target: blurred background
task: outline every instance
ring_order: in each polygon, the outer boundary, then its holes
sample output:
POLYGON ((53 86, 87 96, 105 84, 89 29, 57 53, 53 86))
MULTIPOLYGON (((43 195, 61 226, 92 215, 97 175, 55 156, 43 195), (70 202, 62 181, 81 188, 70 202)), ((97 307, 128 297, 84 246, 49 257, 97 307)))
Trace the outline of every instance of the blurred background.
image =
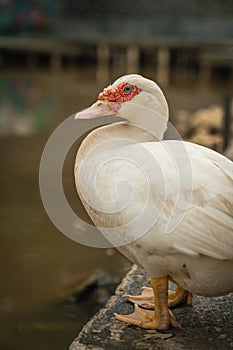
MULTIPOLYGON (((119 281, 130 267, 130 263, 113 249, 95 249, 79 245, 62 235, 49 220, 41 202, 38 183, 38 172, 41 155, 49 135, 64 119, 94 102, 99 91, 119 76, 128 73, 139 73, 157 81, 162 88, 169 103, 171 120, 183 138, 210 147, 233 158, 232 135, 233 55, 233 0, 166 0, 160 1, 146 0, 96 0, 57 0, 0 0, 0 147, 1 167, 0 238, 1 242, 0 269, 1 284, 0 293, 0 348, 6 350, 66 349, 83 325, 99 307, 105 303, 119 281)), ((70 151, 66 160, 63 173, 64 187, 68 198, 84 216, 84 211, 79 203, 74 189, 73 164, 78 143, 70 151)))

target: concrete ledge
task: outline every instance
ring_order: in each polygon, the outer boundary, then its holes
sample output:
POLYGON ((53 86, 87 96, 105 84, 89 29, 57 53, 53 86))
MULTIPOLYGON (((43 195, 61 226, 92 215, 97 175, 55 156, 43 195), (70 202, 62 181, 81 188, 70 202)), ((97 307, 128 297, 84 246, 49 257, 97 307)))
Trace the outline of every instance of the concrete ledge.
POLYGON ((160 332, 152 330, 147 330, 123 323, 117 320, 113 316, 114 312, 125 314, 132 312, 133 306, 122 298, 122 294, 138 294, 143 285, 148 285, 148 281, 143 271, 135 266, 131 270, 126 276, 118 287, 114 296, 111 297, 105 308, 101 309, 84 327, 77 337, 70 346, 70 350, 132 350, 139 350, 143 349, 152 350, 180 350, 198 350, 220 350, 233 349, 233 293, 227 295, 222 297, 215 298, 195 297, 195 307, 190 307, 187 306, 174 309, 174 312, 183 329, 174 329, 164 332, 160 332))

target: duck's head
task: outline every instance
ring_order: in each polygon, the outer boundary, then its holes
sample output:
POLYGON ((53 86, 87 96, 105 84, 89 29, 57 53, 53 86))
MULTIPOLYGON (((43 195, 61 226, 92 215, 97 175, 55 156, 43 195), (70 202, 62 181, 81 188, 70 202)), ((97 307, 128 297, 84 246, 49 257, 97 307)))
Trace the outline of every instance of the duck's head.
POLYGON ((162 137, 165 130, 169 115, 167 102, 162 91, 157 84, 153 81, 136 74, 129 74, 119 78, 112 84, 99 93, 97 101, 90 107, 76 114, 74 119, 90 119, 103 116, 113 115, 125 119, 130 123, 137 125, 150 130, 153 124, 161 124, 161 132, 157 133, 158 138, 162 137))

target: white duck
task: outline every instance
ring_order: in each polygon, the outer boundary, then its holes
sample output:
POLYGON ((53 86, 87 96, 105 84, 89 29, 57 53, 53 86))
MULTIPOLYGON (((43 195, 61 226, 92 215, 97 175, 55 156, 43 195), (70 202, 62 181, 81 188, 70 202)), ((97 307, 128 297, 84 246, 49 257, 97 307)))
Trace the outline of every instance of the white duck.
POLYGON ((153 316, 135 304, 135 312, 130 315, 115 315, 120 320, 146 328, 165 330, 178 324, 169 308, 183 302, 192 303, 192 293, 205 296, 217 296, 233 291, 233 163, 222 155, 199 145, 181 141, 160 141, 167 127, 168 111, 166 99, 156 83, 139 75, 134 74, 121 77, 99 94, 97 102, 88 109, 76 114, 76 119, 87 119, 101 116, 114 115, 128 120, 101 127, 90 133, 83 142, 77 154, 75 165, 75 176, 77 191, 89 215, 94 223, 113 245, 117 247, 128 259, 145 269, 151 280, 152 288, 144 288, 141 296, 125 296, 129 300, 145 308, 152 308, 156 305, 153 316), (175 293, 168 291, 168 280, 175 282, 177 286, 175 293))

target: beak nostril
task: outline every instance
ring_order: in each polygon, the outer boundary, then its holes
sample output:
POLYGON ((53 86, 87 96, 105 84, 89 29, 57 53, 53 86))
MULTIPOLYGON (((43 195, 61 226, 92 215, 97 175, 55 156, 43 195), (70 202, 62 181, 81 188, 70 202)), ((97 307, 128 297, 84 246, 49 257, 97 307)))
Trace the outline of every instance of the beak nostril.
POLYGON ((120 107, 118 103, 109 103, 108 99, 104 99, 106 100, 98 100, 88 108, 80 112, 79 112, 75 115, 75 119, 90 119, 104 116, 108 116, 113 115, 117 116, 117 111, 119 108, 120 107))

